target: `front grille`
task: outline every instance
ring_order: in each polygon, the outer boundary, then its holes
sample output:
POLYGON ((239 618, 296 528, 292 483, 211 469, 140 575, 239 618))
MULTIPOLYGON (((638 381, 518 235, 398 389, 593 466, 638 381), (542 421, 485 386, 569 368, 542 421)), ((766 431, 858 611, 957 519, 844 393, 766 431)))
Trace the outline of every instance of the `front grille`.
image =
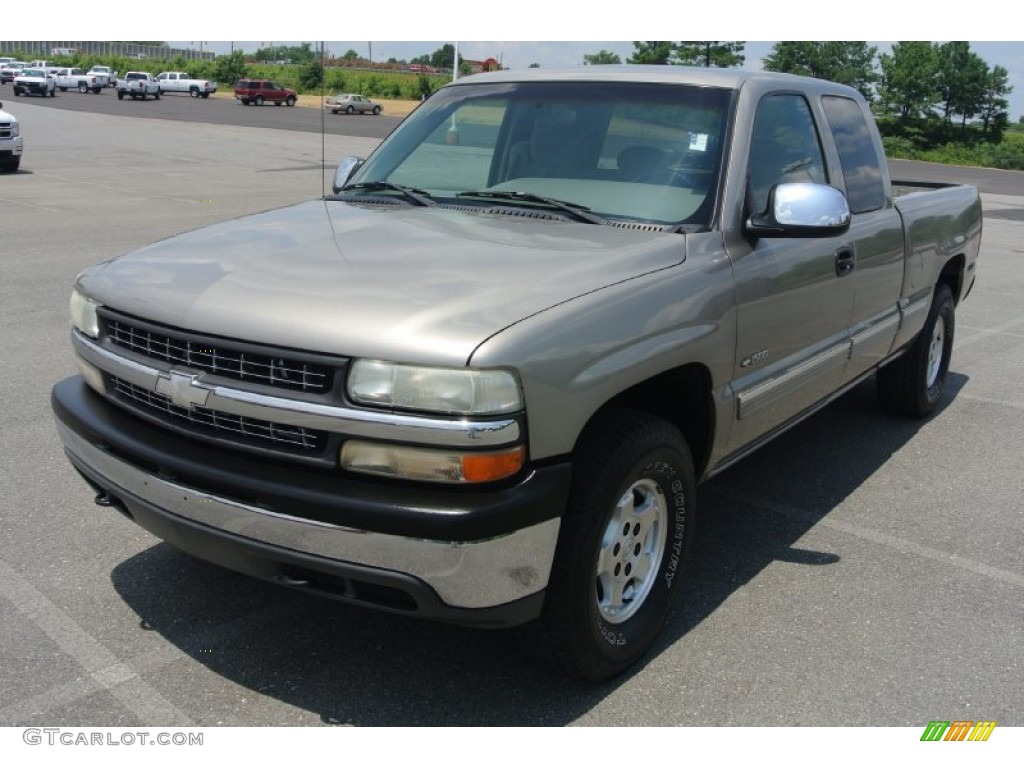
POLYGON ((149 329, 123 319, 104 317, 103 327, 110 341, 118 346, 149 358, 245 382, 316 394, 327 392, 332 387, 333 371, 331 367, 293 358, 244 350, 225 342, 205 343, 196 341, 168 330, 164 332, 149 329))
POLYGON ((326 445, 327 437, 326 432, 229 414, 202 407, 183 408, 173 404, 168 397, 145 389, 116 377, 111 377, 112 389, 120 399, 165 423, 186 426, 192 431, 227 439, 233 442, 309 454, 321 452, 326 445))

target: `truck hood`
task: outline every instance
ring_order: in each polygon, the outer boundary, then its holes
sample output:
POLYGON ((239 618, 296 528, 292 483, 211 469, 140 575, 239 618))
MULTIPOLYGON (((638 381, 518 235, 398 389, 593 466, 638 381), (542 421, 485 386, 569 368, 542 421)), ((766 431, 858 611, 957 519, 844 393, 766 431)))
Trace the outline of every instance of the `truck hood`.
POLYGON ((361 205, 319 200, 230 221, 167 239, 82 273, 79 288, 103 304, 142 318, 198 332, 325 353, 445 365, 464 365, 481 342, 518 321, 586 293, 682 262, 685 256, 685 235, 442 208, 361 205))

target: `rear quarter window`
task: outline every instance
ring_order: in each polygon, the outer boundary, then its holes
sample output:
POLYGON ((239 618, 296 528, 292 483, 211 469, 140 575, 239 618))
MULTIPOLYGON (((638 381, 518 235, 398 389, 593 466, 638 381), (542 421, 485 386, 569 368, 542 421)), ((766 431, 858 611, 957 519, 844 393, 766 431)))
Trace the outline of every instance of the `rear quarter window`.
POLYGON ((872 131, 859 104, 851 98, 827 96, 822 99, 824 108, 838 150, 851 212, 862 213, 883 208, 886 199, 881 170, 881 162, 874 143, 872 131))

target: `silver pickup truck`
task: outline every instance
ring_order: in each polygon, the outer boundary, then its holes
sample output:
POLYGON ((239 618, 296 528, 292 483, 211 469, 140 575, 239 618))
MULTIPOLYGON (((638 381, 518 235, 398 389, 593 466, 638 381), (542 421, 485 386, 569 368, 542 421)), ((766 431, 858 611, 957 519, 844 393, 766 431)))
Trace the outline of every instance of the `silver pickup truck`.
POLYGON ((173 237, 81 273, 71 297, 72 343, 82 375, 57 383, 51 400, 67 456, 96 492, 96 499, 183 550, 253 576, 381 610, 480 626, 514 626, 568 672, 589 680, 614 676, 640 658, 653 642, 671 605, 694 529, 696 486, 863 380, 876 375, 881 406, 909 417, 925 417, 941 399, 953 344, 955 310, 974 284, 982 221, 978 192, 967 186, 893 188, 872 114, 856 90, 822 81, 758 72, 632 66, 488 73, 461 79, 435 93, 366 159, 346 158, 327 197, 173 237))

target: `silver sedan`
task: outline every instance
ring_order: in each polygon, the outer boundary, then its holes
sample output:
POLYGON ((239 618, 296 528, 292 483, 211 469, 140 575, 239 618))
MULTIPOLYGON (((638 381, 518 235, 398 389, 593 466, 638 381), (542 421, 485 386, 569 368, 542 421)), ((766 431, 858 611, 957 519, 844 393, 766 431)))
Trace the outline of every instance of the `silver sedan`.
POLYGON ((344 111, 347 114, 371 112, 375 115, 379 115, 382 110, 382 106, 378 103, 358 94, 340 94, 328 98, 324 106, 325 109, 329 109, 334 115, 344 111))

